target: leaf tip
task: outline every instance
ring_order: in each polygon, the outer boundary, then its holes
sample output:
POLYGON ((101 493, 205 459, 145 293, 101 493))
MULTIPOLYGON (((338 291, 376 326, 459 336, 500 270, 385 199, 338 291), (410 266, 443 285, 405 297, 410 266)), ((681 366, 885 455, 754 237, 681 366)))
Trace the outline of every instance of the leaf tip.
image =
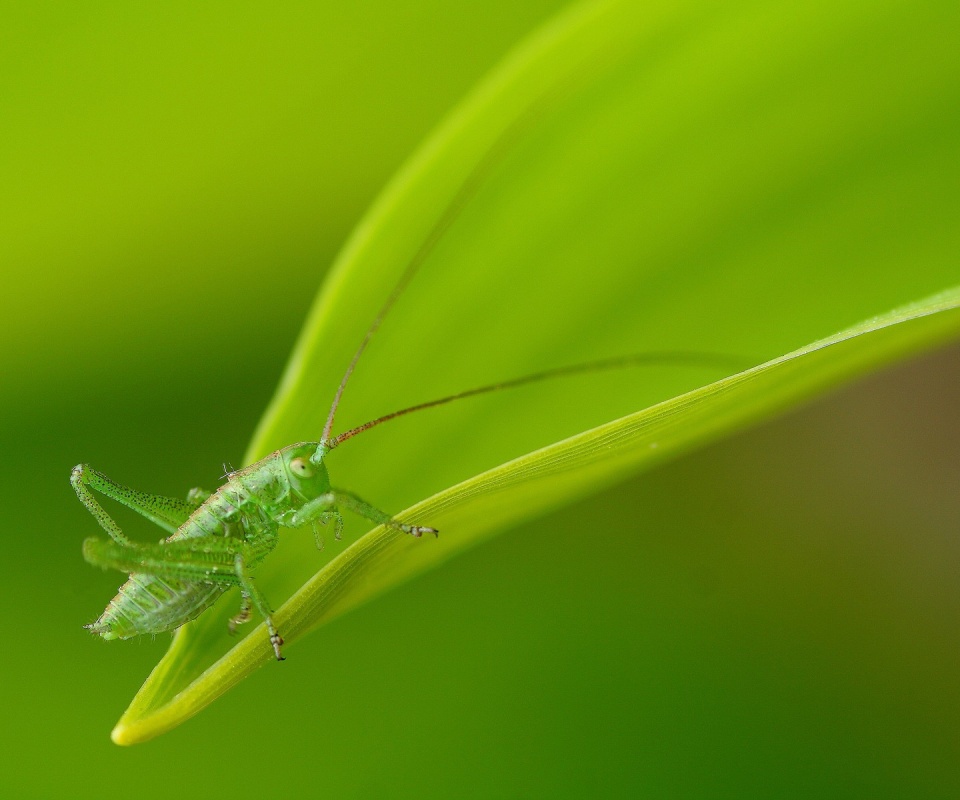
POLYGON ((128 720, 125 714, 117 723, 111 732, 111 739, 116 745, 127 747, 145 742, 153 738, 166 729, 161 729, 136 719, 128 720))
POLYGON ((136 738, 131 735, 130 728, 121 721, 113 729, 111 733, 111 738, 114 743, 121 746, 129 746, 136 743, 136 738))

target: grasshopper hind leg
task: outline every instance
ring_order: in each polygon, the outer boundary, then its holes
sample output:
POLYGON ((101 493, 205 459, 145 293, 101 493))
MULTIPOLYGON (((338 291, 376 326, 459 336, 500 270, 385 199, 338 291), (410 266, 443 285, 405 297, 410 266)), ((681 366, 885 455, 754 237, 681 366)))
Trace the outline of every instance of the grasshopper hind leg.
POLYGON ((73 468, 70 479, 79 499, 113 540, 122 545, 131 545, 131 541, 122 533, 120 527, 95 499, 93 492, 97 492, 126 506, 170 533, 176 531, 209 493, 195 488, 186 502, 173 498, 141 492, 122 485, 83 463, 73 468))

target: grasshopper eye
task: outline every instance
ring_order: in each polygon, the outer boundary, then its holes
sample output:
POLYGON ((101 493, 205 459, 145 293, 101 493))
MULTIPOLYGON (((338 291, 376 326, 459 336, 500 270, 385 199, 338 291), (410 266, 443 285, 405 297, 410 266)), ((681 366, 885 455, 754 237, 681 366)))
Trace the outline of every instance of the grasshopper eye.
POLYGON ((311 478, 314 474, 314 469, 302 458, 298 457, 293 459, 289 463, 289 467, 294 474, 301 478, 311 478))

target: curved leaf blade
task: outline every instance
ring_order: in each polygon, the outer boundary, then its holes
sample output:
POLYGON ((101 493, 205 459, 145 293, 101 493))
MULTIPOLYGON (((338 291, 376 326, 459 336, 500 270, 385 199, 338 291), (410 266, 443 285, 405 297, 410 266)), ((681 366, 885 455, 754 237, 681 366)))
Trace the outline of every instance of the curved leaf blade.
MULTIPOLYGON (((304 330, 288 372, 249 452, 250 461, 288 442, 317 437, 338 377, 381 301, 477 164, 505 137, 511 143, 438 244, 349 387, 342 412, 347 426, 432 396, 572 361, 637 350, 689 349, 754 354, 764 365, 724 380, 679 366, 637 378, 610 376, 463 404, 434 416, 429 426, 399 422, 336 454, 335 481, 392 510, 428 495, 408 512, 443 529, 440 542, 412 542, 377 530, 366 532, 309 579, 302 565, 316 562, 306 537, 285 543, 261 572, 267 596, 283 597, 302 586, 275 617, 288 641, 492 532, 590 491, 669 454, 716 436, 909 348, 928 345, 957 330, 955 291, 821 339, 857 319, 956 282, 956 121, 942 112, 957 100, 957 85, 944 85, 944 65, 931 58, 927 30, 944 30, 943 9, 920 14, 903 4, 816 4, 781 10, 691 3, 635 8, 631 3, 592 3, 568 13, 520 49, 454 114, 385 192, 344 250, 304 330), (878 31, 895 32, 904 44, 896 64, 875 44, 878 31)), ((227 600, 182 630, 113 733, 119 743, 139 742, 181 723, 270 657, 261 630, 231 648, 222 623, 233 612, 227 600)), ((957 54, 946 45, 940 59, 956 70, 957 54)))

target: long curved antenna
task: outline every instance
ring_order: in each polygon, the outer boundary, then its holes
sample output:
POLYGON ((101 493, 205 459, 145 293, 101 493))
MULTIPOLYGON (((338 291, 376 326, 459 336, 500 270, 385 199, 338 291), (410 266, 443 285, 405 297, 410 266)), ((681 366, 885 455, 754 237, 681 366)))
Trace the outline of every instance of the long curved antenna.
POLYGON ((379 328, 387 314, 410 282, 421 265, 479 185, 482 175, 478 174, 478 169, 486 163, 488 159, 484 159, 461 187, 453 201, 446 209, 411 260, 370 326, 349 364, 338 387, 323 430, 321 441, 328 441, 333 427, 335 415, 345 387, 366 347, 379 328))
POLYGON ((387 414, 340 434, 328 442, 328 449, 332 449, 344 441, 385 422, 407 414, 478 395, 517 387, 531 383, 588 372, 594 372, 621 368, 659 364, 687 364, 729 368, 739 371, 747 367, 743 359, 717 354, 680 351, 662 351, 608 358, 550 369, 510 380, 471 389, 434 400, 425 402, 387 414))
MULTIPOLYGON (((540 115, 545 107, 565 91, 573 90, 570 83, 559 86, 539 97, 508 125, 475 165, 414 255, 370 326, 347 368, 336 391, 322 434, 321 442, 329 442, 337 410, 344 390, 364 350, 379 328, 385 317, 436 245, 452 224, 484 180, 513 144, 540 115)), ((579 78, 589 77, 589 71, 579 73, 579 78)))

